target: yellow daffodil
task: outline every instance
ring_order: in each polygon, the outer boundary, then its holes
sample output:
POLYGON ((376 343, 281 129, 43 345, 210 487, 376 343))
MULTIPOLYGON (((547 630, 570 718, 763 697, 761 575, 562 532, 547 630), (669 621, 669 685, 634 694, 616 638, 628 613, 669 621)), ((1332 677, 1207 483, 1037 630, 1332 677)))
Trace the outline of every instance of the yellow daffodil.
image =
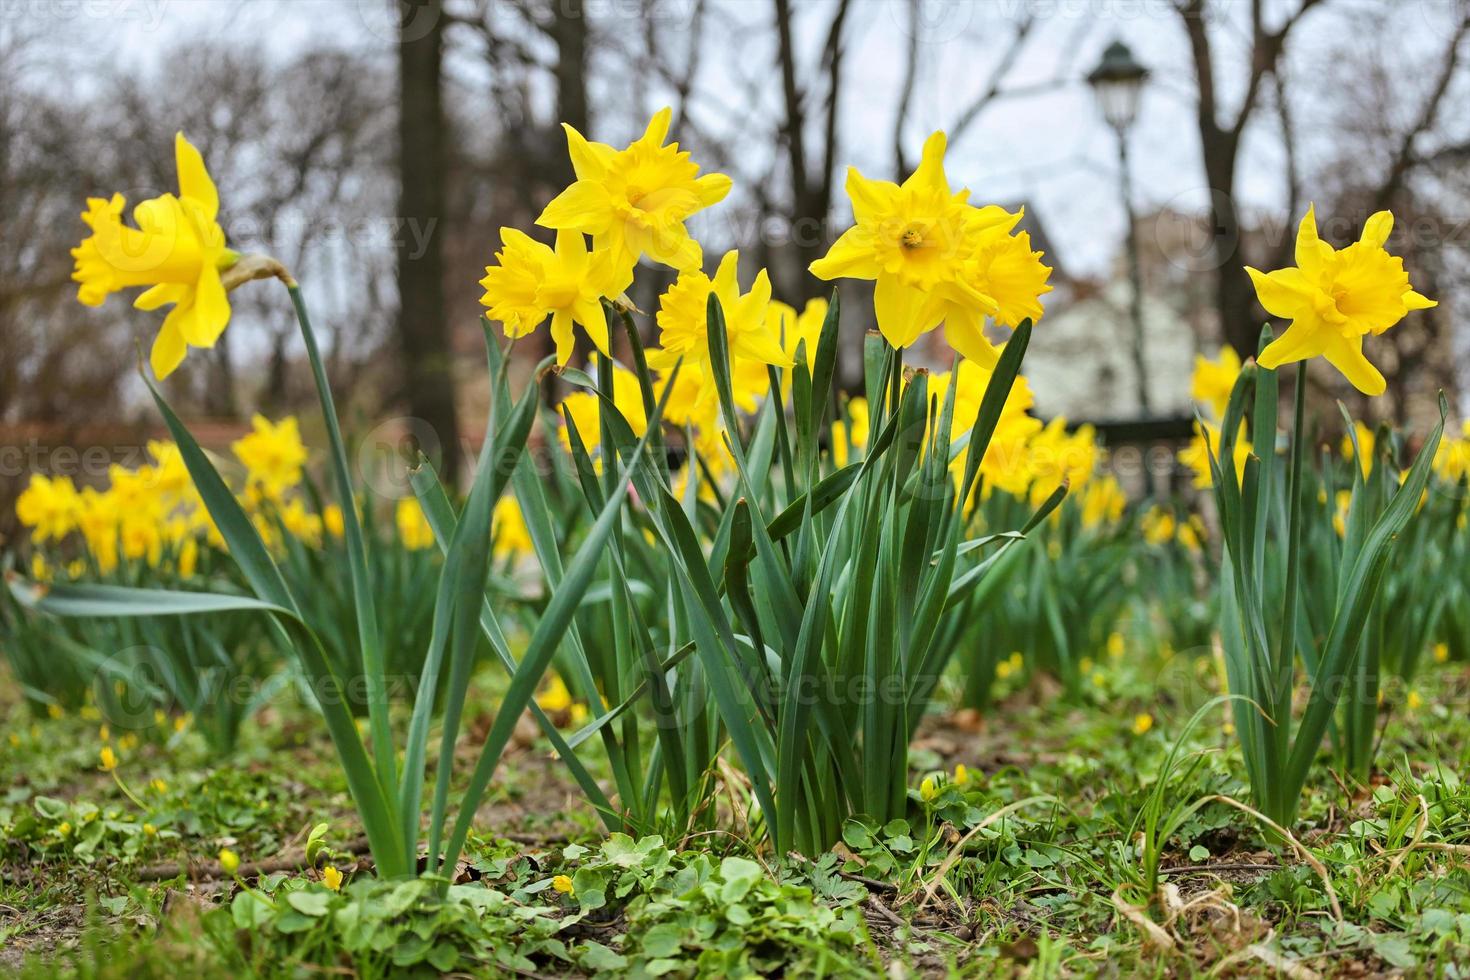
POLYGON ((555 875, 552 881, 552 887, 556 892, 570 896, 574 895, 575 891, 573 881, 571 877, 564 874, 555 875))
POLYGON ((1047 423, 1043 429, 1032 437, 1029 448, 1029 465, 1031 476, 1031 497, 1033 504, 1038 505, 1065 481, 1074 491, 1079 491, 1087 485, 1095 473, 1098 462, 1098 450, 1095 431, 1091 425, 1083 424, 1071 432, 1067 432, 1067 420, 1059 415, 1047 423))
POLYGON ((606 318, 600 299, 622 291, 608 251, 589 252, 581 231, 558 230, 554 249, 513 228, 501 228, 503 249, 496 253, 496 265, 489 266, 480 284, 485 291, 479 302, 488 308, 489 317, 502 323, 506 337, 517 338, 529 334, 549 318, 558 364, 566 365, 574 350, 573 324, 579 325, 603 354, 610 354, 606 318))
POLYGON ((229 875, 234 875, 237 871, 240 865, 240 859, 237 853, 227 847, 218 852, 218 861, 222 870, 229 875))
POLYGON ((335 539, 342 539, 345 532, 344 514, 340 506, 333 504, 325 506, 322 515, 323 525, 328 534, 335 539))
POLYGON ((323 529, 323 521, 320 515, 308 511, 299 497, 294 497, 285 506, 278 509, 277 515, 281 524, 288 533, 304 544, 312 548, 317 548, 321 544, 323 529))
POLYGON ((1172 512, 1157 506, 1147 512, 1142 519, 1140 528, 1145 542, 1151 545, 1160 545, 1168 543, 1174 539, 1177 529, 1177 522, 1172 512))
MULTIPOLYGON (((1188 447, 1177 453, 1177 460, 1195 473, 1193 484, 1196 488, 1207 489, 1213 486, 1213 477, 1210 461, 1212 452, 1218 457, 1220 442, 1219 426, 1195 420, 1195 433, 1188 447)), ((1245 436, 1243 421, 1233 447, 1233 460, 1237 479, 1241 478, 1252 448, 1245 436)))
POLYGON ((699 177, 700 168, 676 143, 664 145, 673 112, 667 107, 655 114, 641 137, 622 150, 588 140, 571 125, 564 125, 576 181, 549 203, 536 222, 544 227, 590 234, 598 251, 607 251, 616 275, 613 285, 619 293, 631 283, 633 266, 644 255, 680 271, 699 267, 703 253, 686 228, 685 221, 695 213, 724 199, 733 185, 729 177, 715 172, 699 177))
POLYGON ((62 539, 77 526, 82 501, 71 479, 65 476, 49 477, 33 473, 25 491, 18 496, 16 503, 16 514, 22 524, 31 529, 32 539, 38 543, 62 539))
POLYGON ((533 544, 523 514, 516 498, 507 493, 498 500, 493 510, 491 535, 495 557, 502 559, 532 553, 533 544))
POLYGON ((1196 354, 1191 384, 1191 396, 1195 402, 1206 407, 1216 421, 1223 419, 1233 387, 1242 367, 1240 359, 1234 348, 1223 344, 1213 362, 1200 354, 1196 354))
POLYGON ((1267 369, 1323 355, 1359 390, 1368 395, 1380 395, 1387 388, 1384 378, 1362 353, 1363 339, 1368 334, 1379 335, 1398 323, 1408 311, 1430 308, 1438 304, 1413 290, 1401 258, 1389 254, 1384 247, 1392 228, 1393 216, 1384 210, 1370 216, 1358 241, 1337 251, 1319 238, 1314 211, 1310 206, 1300 225, 1296 243, 1296 267, 1265 273, 1247 267, 1261 303, 1271 314, 1292 320, 1286 331, 1263 351, 1257 362, 1267 369))
MULTIPOLYGON (((562 401, 561 408, 570 417, 585 448, 591 454, 600 444, 601 434, 600 399, 597 393, 583 389, 568 394, 562 401)), ((647 417, 640 384, 636 374, 616 364, 613 371, 613 404, 628 423, 635 436, 641 437, 647 429, 647 417)), ((570 436, 564 423, 557 431, 564 450, 571 451, 570 436)))
POLYGON ((400 542, 407 550, 414 551, 424 550, 434 546, 435 540, 433 530, 418 500, 413 497, 404 497, 397 502, 395 510, 395 522, 400 542))
POLYGON ((1028 232, 1012 232, 1022 213, 1009 214, 996 206, 973 212, 982 228, 975 236, 973 250, 964 263, 958 283, 941 286, 939 294, 950 298, 944 309, 946 339, 961 355, 992 368, 999 356, 999 348, 989 342, 983 331, 984 316, 988 314, 997 324, 1014 329, 1024 319, 1038 320, 1045 312, 1039 298, 1053 289, 1047 282, 1053 269, 1042 262, 1043 253, 1032 249, 1028 232), (990 299, 990 305, 976 305, 972 298, 977 295, 990 299))
POLYGON ((1142 736, 1152 729, 1154 720, 1150 713, 1137 713, 1134 718, 1131 727, 1132 733, 1136 736, 1142 736))
POLYGON ((1181 523, 1177 527, 1176 539, 1186 550, 1192 553, 1199 553, 1202 549, 1202 542, 1199 530, 1192 519, 1181 523))
POLYGON ((799 315, 793 307, 780 301, 772 301, 769 318, 772 323, 788 359, 795 361, 798 347, 804 344, 805 360, 809 367, 814 363, 821 330, 827 316, 829 305, 827 299, 819 298, 809 299, 799 315))
POLYGON ((1121 517, 1126 506, 1126 495, 1115 477, 1110 475, 1102 479, 1090 482, 1085 488, 1082 499, 1082 519, 1084 526, 1091 528, 1099 526, 1115 524, 1121 517))
POLYGON ((189 347, 212 348, 229 321, 230 307, 220 273, 236 262, 239 255, 226 247, 224 233, 217 220, 219 196, 197 149, 179 132, 174 140, 180 192, 145 200, 133 209, 135 228, 122 223, 124 196, 115 193, 110 199, 89 198, 82 218, 92 231, 71 253, 76 261, 72 278, 79 283, 79 301, 97 307, 114 291, 137 286, 151 286, 134 301, 137 309, 150 310, 172 305, 152 348, 151 362, 157 377, 164 378, 181 363, 189 347))
POLYGON ((552 674, 544 690, 536 695, 535 699, 538 706, 548 712, 558 712, 567 710, 573 703, 571 692, 559 675, 552 674))
POLYGON ((343 875, 338 869, 330 865, 326 865, 322 870, 322 883, 330 890, 335 892, 340 890, 343 880, 343 875))
POLYGON ((278 498, 300 482, 308 454, 300 436, 299 426, 295 417, 289 416, 274 424, 259 413, 252 417, 252 432, 232 443, 232 450, 247 470, 247 485, 269 498, 278 498))
POLYGON ((1438 475, 1447 482, 1456 483, 1470 476, 1470 418, 1462 423, 1462 437, 1457 439, 1448 436, 1442 440, 1436 452, 1433 464, 1438 475))
POLYGON ((847 466, 852 448, 865 452, 870 434, 870 411, 867 399, 860 397, 849 399, 846 406, 846 421, 842 418, 835 419, 831 426, 832 454, 833 462, 839 467, 847 466))
POLYGON ((749 291, 741 294, 738 279, 738 252, 731 251, 724 254, 713 280, 698 269, 684 270, 661 298, 656 320, 660 328, 660 349, 648 352, 649 366, 667 373, 682 356, 681 375, 692 367, 699 369, 700 388, 697 406, 706 410, 717 402, 708 337, 708 298, 716 295, 723 310, 733 376, 744 362, 764 373, 764 366, 789 367, 791 363, 768 319, 771 303, 771 288, 766 270, 759 270, 749 291))
POLYGON ((820 279, 850 278, 875 281, 874 305, 880 331, 891 346, 904 349, 924 334, 945 322, 947 342, 964 356, 990 368, 998 353, 981 329, 986 316, 1011 327, 1025 317, 1040 315, 1038 297, 1050 289, 1046 282, 1051 270, 1042 264, 1026 233, 1011 235, 1022 216, 992 205, 977 209, 968 203, 969 190, 952 191, 944 169, 945 133, 936 131, 926 140, 919 168, 902 184, 868 179, 854 168, 849 168, 846 185, 856 221, 810 269, 820 279))
POLYGON ((1364 479, 1371 475, 1373 464, 1376 437, 1373 428, 1356 419, 1353 424, 1357 445, 1361 450, 1361 458, 1354 449, 1354 439, 1345 434, 1342 438, 1340 448, 1343 458, 1350 461, 1358 457, 1364 479))
POLYGON ((1347 530, 1347 520, 1350 510, 1352 498, 1352 492, 1348 490, 1338 490, 1335 496, 1335 506, 1332 521, 1335 532, 1339 538, 1345 538, 1347 530))
MULTIPOLYGON (((1029 414, 1034 402, 1034 396, 1026 378, 1018 375, 1003 405, 999 420, 979 469, 987 485, 1014 495, 1025 495, 1034 476, 1031 466, 1030 442, 1043 428, 1043 423, 1029 414)), ((990 368, 971 359, 963 359, 956 364, 953 371, 931 375, 928 388, 930 397, 942 404, 950 384, 956 386, 950 441, 957 440, 972 428, 993 372, 990 368)), ((951 468, 957 480, 962 477, 968 452, 967 448, 954 453, 951 468)))

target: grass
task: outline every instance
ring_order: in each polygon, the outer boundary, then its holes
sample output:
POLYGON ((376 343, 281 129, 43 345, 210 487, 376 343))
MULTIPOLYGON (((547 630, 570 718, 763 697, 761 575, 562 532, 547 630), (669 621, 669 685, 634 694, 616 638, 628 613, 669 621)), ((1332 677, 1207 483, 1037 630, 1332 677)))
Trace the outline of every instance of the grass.
MULTIPOLYGON (((391 896, 365 876, 338 896, 325 892, 301 855, 311 826, 326 821, 330 863, 350 873, 366 861, 344 782, 321 727, 298 704, 273 705, 247 732, 237 758, 211 769, 198 734, 141 739, 116 772, 143 809, 95 765, 99 724, 76 716, 36 720, 6 692, 0 800, 0 970, 22 976, 164 976, 213 970, 267 976, 294 974, 305 964, 367 976, 391 973, 427 938, 415 968, 556 976, 694 974, 1049 976, 1081 974, 1200 976, 1222 969, 1234 975, 1448 974, 1470 964, 1470 797, 1459 779, 1470 760, 1470 719, 1459 707, 1469 675, 1452 663, 1425 679, 1417 712, 1396 712, 1383 737, 1386 768, 1364 787, 1330 773, 1310 783, 1296 836, 1321 865, 1319 871, 1269 840, 1254 817, 1207 797, 1248 798, 1242 759, 1225 732, 1226 706, 1209 706, 1186 732, 1195 704, 1158 704, 1156 664, 1127 656, 1078 702, 1060 702, 1044 683, 1010 691, 988 716, 933 713, 915 741, 907 815, 878 826, 850 820, 834 853, 780 864, 751 847, 722 790, 720 830, 687 840, 607 838, 528 718, 479 812, 454 895, 431 915, 420 904, 372 931, 401 929, 389 952, 365 950, 341 923, 392 906, 391 896), (273 896, 282 917, 240 920, 241 882, 273 896), (1147 889, 1148 828, 1170 828, 1156 849, 1162 887, 1147 889), (221 874, 214 858, 223 846, 242 855, 241 881, 221 874), (515 914, 464 911, 492 894, 515 914), (1139 711, 1156 715, 1151 731, 1135 736, 1131 724, 1139 711), (78 848, 94 823, 106 827, 97 849, 78 848), (575 882, 575 898, 552 886, 558 873, 575 882), (1335 918, 1322 872, 1342 907, 1335 918)), ((472 756, 502 681, 487 673, 468 704, 462 754, 472 756)))

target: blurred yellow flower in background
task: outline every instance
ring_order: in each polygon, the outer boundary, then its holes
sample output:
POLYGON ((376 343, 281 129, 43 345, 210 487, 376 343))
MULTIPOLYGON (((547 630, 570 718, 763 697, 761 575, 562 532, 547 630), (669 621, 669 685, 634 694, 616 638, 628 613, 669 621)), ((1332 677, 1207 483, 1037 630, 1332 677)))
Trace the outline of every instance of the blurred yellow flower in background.
POLYGON ((769 307, 772 326, 789 360, 795 363, 798 347, 805 343, 805 361, 809 368, 813 365, 822 327, 828 314, 829 304, 826 299, 818 297, 808 300, 800 314, 791 306, 778 300, 773 300, 769 307))
POLYGON ((1314 209, 1310 206, 1299 227, 1295 251, 1296 267, 1266 273, 1247 267, 1261 303, 1271 314, 1292 320, 1285 332, 1266 347, 1257 360, 1262 367, 1272 368, 1322 355, 1360 391, 1371 396, 1381 395, 1387 387, 1383 376, 1362 353, 1363 339, 1368 334, 1379 335, 1398 323, 1409 311, 1434 307, 1438 304, 1413 290, 1401 258, 1389 254, 1384 247, 1394 223, 1390 212, 1378 211, 1368 219, 1358 241, 1338 251, 1319 238, 1314 209))
POLYGON ((151 364, 159 379, 168 376, 183 360, 188 347, 212 348, 229 321, 230 308, 220 272, 234 264, 239 255, 226 247, 224 233, 217 220, 219 196, 197 149, 179 132, 174 139, 179 192, 142 201, 132 211, 137 228, 122 224, 123 196, 115 193, 110 199, 89 198, 82 218, 92 231, 71 253, 76 261, 72 278, 80 284, 78 299, 88 306, 99 306, 109 294, 128 287, 149 286, 133 303, 138 309, 151 310, 172 305, 152 348, 151 364))
POLYGON ((673 111, 666 107, 654 115, 642 136, 623 150, 588 140, 572 126, 564 124, 576 181, 549 203, 536 222, 545 227, 591 234, 597 250, 606 250, 615 273, 613 287, 619 293, 631 283, 633 267, 642 255, 681 271, 699 267, 703 253, 684 225, 688 217, 724 199, 733 185, 730 177, 715 172, 699 177, 700 168, 676 143, 664 145, 673 111))
POLYGON ((297 418, 289 415, 276 424, 257 414, 252 417, 252 432, 232 443, 232 451, 247 470, 247 490, 257 491, 268 498, 278 498, 301 481, 308 453, 301 439, 297 418))
POLYGON ((418 500, 413 497, 405 497, 398 500, 395 511, 395 521, 400 541, 407 550, 414 551, 428 549, 434 545, 435 540, 432 528, 418 500))
POLYGON ((494 556, 504 558, 531 553, 533 546, 529 531, 517 499, 507 493, 498 500, 493 510, 491 532, 494 556))
POLYGON ((1224 417, 1231 392, 1242 368, 1242 363, 1234 348, 1229 345, 1222 345, 1215 360, 1209 360, 1201 354, 1196 354, 1191 382, 1191 397, 1197 403, 1206 407, 1217 422, 1224 417))
POLYGON ((1177 531, 1177 522, 1172 512, 1161 507, 1155 506, 1145 513, 1140 525, 1141 532, 1146 543, 1153 545, 1163 545, 1173 540, 1177 531))
MULTIPOLYGON (((601 437, 600 397, 596 392, 580 389, 567 395, 559 405, 563 414, 570 417, 585 448, 590 453, 600 445, 601 437)), ((640 437, 647 431, 647 416, 638 377, 632 372, 615 363, 613 373, 613 403, 629 425, 635 435, 640 437)), ((571 452, 570 436, 564 421, 558 428, 558 435, 564 449, 571 452)))
MULTIPOLYGON (((1213 486, 1213 475, 1210 462, 1212 453, 1218 458, 1220 446, 1220 428, 1212 423, 1196 421, 1194 426, 1195 432, 1188 447, 1176 453, 1178 461, 1194 472, 1193 486, 1199 489, 1207 489, 1213 486)), ((1237 479, 1241 478, 1248 458, 1252 450, 1251 444, 1245 437, 1245 428, 1242 422, 1233 446, 1233 460, 1237 479)))
POLYGON ((1114 524, 1121 518, 1127 502, 1126 495, 1115 477, 1109 475, 1101 479, 1090 482, 1085 489, 1082 498, 1082 518, 1084 526, 1091 528, 1097 526, 1114 524))
POLYGON ((1354 419, 1353 428, 1358 447, 1362 450, 1360 458, 1355 450, 1353 438, 1345 434, 1340 442, 1340 450, 1344 459, 1350 461, 1357 458, 1364 478, 1368 477, 1372 472, 1376 439, 1374 429, 1360 421, 1354 419))
POLYGON ((49 477, 38 473, 32 475, 27 487, 16 500, 16 514, 22 524, 31 529, 32 539, 38 543, 61 539, 76 527, 82 506, 82 500, 70 478, 65 476, 49 477))
POLYGON ((853 448, 865 452, 870 434, 870 411, 867 399, 860 397, 849 399, 846 405, 846 418, 837 418, 831 424, 832 454, 833 462, 839 467, 847 466, 853 448))

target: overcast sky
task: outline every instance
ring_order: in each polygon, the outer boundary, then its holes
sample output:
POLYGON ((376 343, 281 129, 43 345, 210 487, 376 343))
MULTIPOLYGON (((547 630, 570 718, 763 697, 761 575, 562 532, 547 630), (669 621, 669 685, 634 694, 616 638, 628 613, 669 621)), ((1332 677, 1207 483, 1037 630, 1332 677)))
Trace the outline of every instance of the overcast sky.
MULTIPOLYGON (((1183 28, 1164 0, 923 0, 919 84, 903 134, 913 156, 930 130, 950 126, 982 88, 1010 37, 1009 23, 1028 12, 1039 22, 1004 87, 1044 87, 1038 95, 997 100, 950 149, 951 180, 970 186, 974 201, 1028 201, 1046 228, 1058 260, 1072 273, 1105 273, 1123 235, 1113 134, 1100 120, 1083 77, 1112 39, 1123 39, 1153 71, 1132 138, 1137 207, 1144 211, 1164 205, 1198 212, 1207 201, 1194 128, 1194 82, 1183 28)), ((39 23, 79 70, 60 84, 85 85, 86 64, 118 63, 142 69, 157 65, 157 53, 169 42, 197 37, 262 43, 285 56, 309 44, 326 43, 389 53, 396 23, 391 0, 2 0, 7 16, 25 16, 39 23)), ((855 164, 870 176, 892 177, 892 129, 909 32, 908 6, 899 0, 857 0, 848 34, 852 82, 844 94, 841 162, 855 164)), ((1394 0, 1331 0, 1307 15, 1290 45, 1289 77, 1304 79, 1303 129, 1330 141, 1311 103, 1311 81, 1322 76, 1324 53, 1356 43, 1363 58, 1381 58, 1386 47, 1402 58, 1442 48, 1455 0, 1409 0, 1397 3, 1392 36, 1352 37, 1355 13, 1394 0)), ((771 76, 763 99, 774 113, 777 103, 768 0, 714 0, 720 27, 703 59, 693 115, 703 126, 721 129, 730 99, 743 97, 743 78, 771 76)), ((1266 108, 1249 131, 1237 184, 1242 206, 1277 220, 1285 198, 1282 155, 1274 113, 1266 108)), ((594 138, 622 143, 662 100, 657 88, 602 73, 593 75, 594 138)), ((1214 24, 1224 101, 1232 110, 1239 97, 1246 43, 1244 0, 1220 0, 1214 24)), ((832 0, 797 0, 799 40, 804 51, 817 55, 832 0)), ((636 24, 629 14, 642 0, 584 0, 597 26, 615 33, 636 24)), ((695 0, 655 0, 674 51, 695 0)), ((1267 0, 1268 12, 1294 8, 1300 0, 1267 0)), ((1311 173, 1313 145, 1302 147, 1305 171, 1311 173)))

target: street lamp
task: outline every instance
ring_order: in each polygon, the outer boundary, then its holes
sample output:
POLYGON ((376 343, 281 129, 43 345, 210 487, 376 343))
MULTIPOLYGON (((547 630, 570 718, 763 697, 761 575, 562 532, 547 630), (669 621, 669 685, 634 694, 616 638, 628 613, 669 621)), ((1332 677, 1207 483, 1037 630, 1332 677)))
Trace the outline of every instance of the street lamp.
POLYGON ((1106 48, 1100 62, 1087 77, 1102 116, 1115 132, 1118 146, 1121 197, 1127 220, 1127 244, 1131 283, 1132 352, 1136 371, 1140 412, 1145 417, 1151 414, 1145 355, 1141 276, 1135 216, 1132 204, 1131 178, 1127 134, 1136 118, 1144 84, 1149 74, 1148 69, 1135 60, 1129 48, 1121 40, 1116 40, 1106 48))

